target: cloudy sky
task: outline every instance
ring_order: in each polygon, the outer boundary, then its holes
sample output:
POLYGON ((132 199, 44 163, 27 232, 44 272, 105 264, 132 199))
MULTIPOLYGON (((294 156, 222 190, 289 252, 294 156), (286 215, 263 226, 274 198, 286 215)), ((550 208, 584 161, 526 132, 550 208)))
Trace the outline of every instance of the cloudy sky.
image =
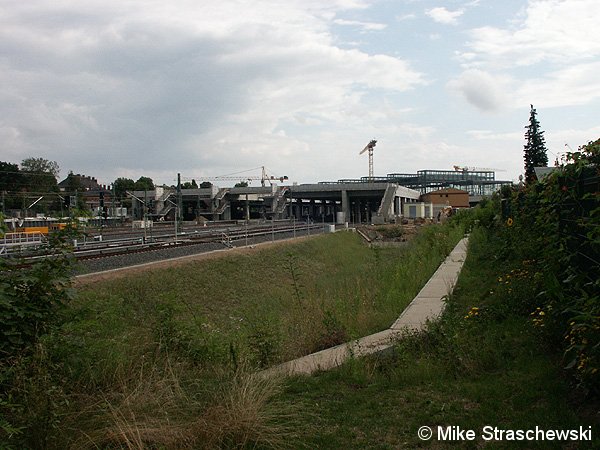
POLYGON ((58 161, 63 177, 69 170, 95 176, 105 185, 118 177, 150 176, 158 183, 173 184, 177 173, 196 180, 266 166, 273 176, 285 175, 299 183, 367 176, 369 159, 359 151, 373 138, 378 139, 374 161, 375 175, 412 172, 422 169, 452 169, 453 164, 504 169, 496 177, 515 180, 522 171, 523 133, 533 103, 546 137, 550 161, 564 151, 600 137, 600 10, 597 0, 161 0, 0 0, 0 161, 18 162, 30 155, 58 161))

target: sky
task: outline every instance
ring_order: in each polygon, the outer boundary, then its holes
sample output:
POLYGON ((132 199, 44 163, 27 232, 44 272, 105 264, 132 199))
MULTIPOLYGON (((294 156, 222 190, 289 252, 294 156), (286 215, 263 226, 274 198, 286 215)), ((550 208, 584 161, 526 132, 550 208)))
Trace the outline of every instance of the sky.
POLYGON ((600 138, 600 10, 597 0, 136 0, 0 0, 0 161, 18 163, 28 157, 41 157, 59 162, 62 178, 70 171, 96 177, 101 184, 109 184, 118 177, 150 177, 158 184, 174 184, 179 172, 184 180, 201 180, 223 175, 259 176, 262 165, 272 177, 289 176, 289 182, 308 183, 368 176, 368 156, 358 154, 372 138, 378 141, 374 151, 374 174, 411 173, 425 169, 452 170, 454 165, 497 169, 496 179, 516 180, 523 171, 524 127, 528 124, 531 104, 536 108, 551 162, 566 151, 600 138))

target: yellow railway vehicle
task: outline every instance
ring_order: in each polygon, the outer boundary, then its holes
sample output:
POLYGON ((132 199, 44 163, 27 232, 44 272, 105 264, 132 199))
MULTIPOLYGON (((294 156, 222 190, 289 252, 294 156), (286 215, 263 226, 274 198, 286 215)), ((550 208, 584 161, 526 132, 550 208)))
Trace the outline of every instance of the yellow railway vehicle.
POLYGON ((40 233, 46 235, 48 235, 49 231, 49 227, 47 226, 28 226, 24 227, 18 227, 16 231, 20 233, 40 233))

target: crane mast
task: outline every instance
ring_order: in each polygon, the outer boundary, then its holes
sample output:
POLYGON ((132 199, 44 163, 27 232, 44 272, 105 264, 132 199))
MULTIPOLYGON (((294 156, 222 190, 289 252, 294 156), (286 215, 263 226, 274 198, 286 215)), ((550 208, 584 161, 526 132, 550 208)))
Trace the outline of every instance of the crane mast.
POLYGON ((365 151, 368 151, 369 165, 369 180, 372 181, 374 176, 373 163, 373 150, 377 142, 374 138, 373 141, 372 139, 358 155, 362 155, 365 151))

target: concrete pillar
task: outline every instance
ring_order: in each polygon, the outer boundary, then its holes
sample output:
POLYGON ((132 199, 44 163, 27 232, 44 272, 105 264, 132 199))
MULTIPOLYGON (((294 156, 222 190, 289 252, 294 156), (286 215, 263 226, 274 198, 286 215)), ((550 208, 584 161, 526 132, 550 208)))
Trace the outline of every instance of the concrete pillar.
POLYGON ((351 216, 350 203, 348 193, 346 190, 342 190, 341 195, 342 199, 341 200, 341 212, 343 212, 345 216, 344 222, 345 221, 347 222, 351 220, 351 216))
POLYGON ((250 220, 250 209, 249 205, 248 194, 246 194, 245 203, 245 220, 248 221, 250 220))
POLYGON ((274 195, 271 201, 270 212, 271 210, 271 219, 275 219, 276 218, 277 208, 277 199, 278 199, 277 195, 274 195))

